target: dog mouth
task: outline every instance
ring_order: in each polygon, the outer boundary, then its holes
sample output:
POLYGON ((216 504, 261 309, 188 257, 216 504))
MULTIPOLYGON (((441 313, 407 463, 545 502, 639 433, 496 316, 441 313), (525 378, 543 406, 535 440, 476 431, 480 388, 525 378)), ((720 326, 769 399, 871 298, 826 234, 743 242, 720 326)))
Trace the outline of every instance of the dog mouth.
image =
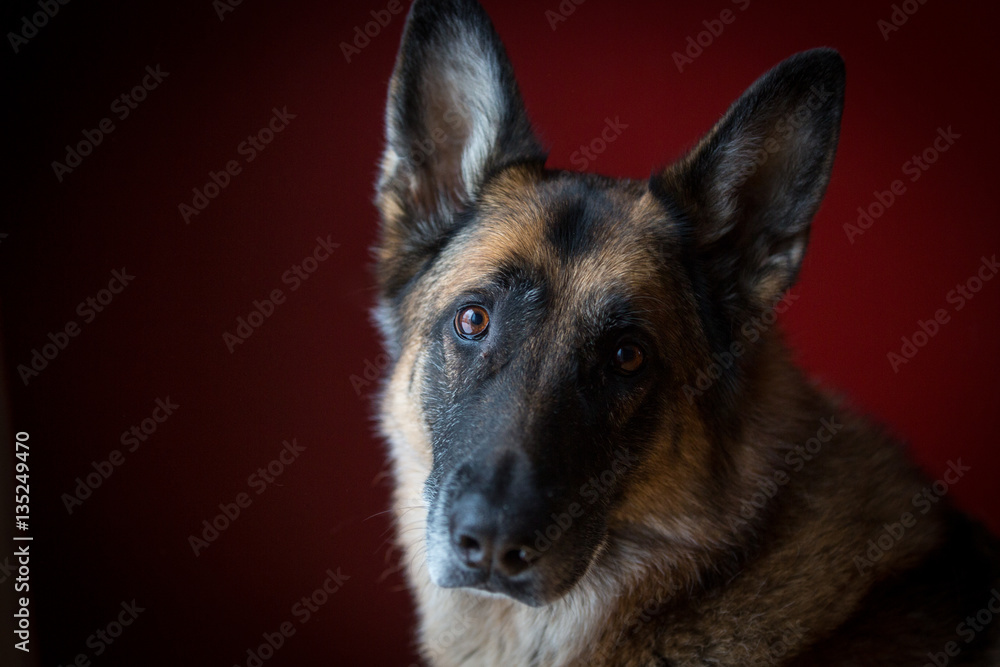
POLYGON ((490 567, 470 566, 454 559, 446 559, 435 566, 432 559, 430 569, 432 581, 442 588, 456 589, 461 588, 477 592, 489 596, 506 597, 532 607, 542 607, 559 597, 552 589, 552 581, 545 573, 530 566, 522 572, 515 574, 508 574, 501 570, 490 567))
POLYGON ((452 569, 434 582, 443 588, 464 588, 491 596, 496 596, 509 598, 532 607, 542 607, 552 600, 542 592, 543 587, 541 578, 533 572, 511 576, 495 570, 465 570, 457 568, 452 569))

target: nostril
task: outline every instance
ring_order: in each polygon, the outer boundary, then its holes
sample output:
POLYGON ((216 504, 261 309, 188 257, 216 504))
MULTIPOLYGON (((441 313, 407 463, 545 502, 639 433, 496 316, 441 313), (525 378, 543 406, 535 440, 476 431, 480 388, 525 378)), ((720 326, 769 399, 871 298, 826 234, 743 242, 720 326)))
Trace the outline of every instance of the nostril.
POLYGON ((484 564, 485 556, 483 547, 479 540, 474 537, 467 534, 462 534, 457 537, 456 543, 457 549, 464 562, 468 565, 477 567, 484 564))
POLYGON ((519 574, 529 568, 537 558, 538 555, 534 551, 527 547, 522 546, 509 549, 504 552, 500 560, 500 567, 504 574, 511 576, 519 574))

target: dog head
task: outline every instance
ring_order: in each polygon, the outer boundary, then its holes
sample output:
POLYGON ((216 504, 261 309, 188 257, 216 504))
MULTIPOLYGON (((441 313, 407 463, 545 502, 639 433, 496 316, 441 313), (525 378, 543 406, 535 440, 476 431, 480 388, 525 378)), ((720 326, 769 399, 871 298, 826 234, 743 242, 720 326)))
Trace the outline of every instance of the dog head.
POLYGON ((472 0, 415 1, 411 10, 388 92, 386 146, 376 193, 382 221, 377 251, 378 321, 394 362, 383 403, 383 414, 408 410, 419 438, 387 426, 393 446, 417 450, 413 460, 425 462, 426 562, 432 580, 441 587, 468 587, 505 595, 530 605, 545 605, 571 590, 601 553, 628 538, 692 544, 704 533, 724 542, 726 529, 711 523, 724 511, 724 483, 740 457, 731 444, 740 427, 740 405, 768 336, 747 339, 745 324, 767 313, 797 277, 811 222, 827 184, 837 142, 844 87, 844 63, 833 50, 806 51, 786 60, 753 84, 697 146, 680 161, 643 182, 545 169, 545 153, 532 131, 505 51, 485 12, 472 0), (709 387, 698 378, 715 365, 709 387), (720 353, 733 361, 719 366, 720 353))

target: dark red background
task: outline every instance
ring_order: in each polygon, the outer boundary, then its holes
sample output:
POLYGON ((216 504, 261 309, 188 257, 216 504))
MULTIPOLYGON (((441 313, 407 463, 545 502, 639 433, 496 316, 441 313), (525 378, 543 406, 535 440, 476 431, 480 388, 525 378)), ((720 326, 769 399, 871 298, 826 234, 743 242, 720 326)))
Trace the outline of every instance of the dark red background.
MULTIPOLYGON (((411 602, 392 566, 382 445, 375 436, 368 387, 358 396, 350 380, 381 352, 367 312, 373 300, 369 253, 378 220, 370 202, 381 143, 384 94, 404 21, 399 14, 347 64, 339 46, 387 3, 243 2, 220 21, 211 2, 69 3, 16 54, 3 43, 6 189, 0 258, 4 354, 9 402, 5 451, 17 430, 31 433, 33 657, 43 665, 67 664, 84 651, 98 664, 246 664, 246 651, 288 619, 292 605, 321 584, 329 567, 351 578, 266 664, 410 665, 411 602), (187 538, 247 486, 247 476, 277 456, 283 439, 295 438, 307 450, 207 549, 195 558, 187 538), (328 235, 341 247, 232 355, 221 336, 282 281, 281 274, 328 235), (111 270, 124 266, 136 279, 26 387, 14 370, 72 318, 78 303, 107 285, 111 270), (176 208, 236 155, 237 144, 266 125, 273 107, 286 107, 295 120, 187 226, 176 208), (168 397, 181 407, 70 516, 59 497, 117 448, 120 434, 151 414, 155 399, 168 397), (140 82, 147 64, 170 74, 60 185, 49 164, 107 115, 111 101, 140 82), (120 603, 134 599, 146 610, 100 658, 85 645, 89 635, 114 619, 120 603)), ((550 166, 571 169, 570 154, 599 134, 608 116, 628 125, 590 169, 639 179, 683 153, 757 76, 791 53, 823 44, 839 48, 848 65, 848 91, 838 157, 785 330, 798 360, 817 377, 893 427, 933 477, 958 457, 973 469, 949 494, 962 506, 999 531, 998 454, 1000 281, 991 282, 958 313, 944 295, 1000 249, 996 196, 996 7, 987 3, 926 3, 886 42, 875 23, 891 14, 890 3, 821 4, 753 0, 744 12, 732 3, 586 2, 553 30, 544 14, 559 2, 485 2, 511 54, 531 116, 551 151, 550 166), (942 306, 953 319, 896 374, 885 356, 942 306), (908 189, 865 234, 850 244, 841 226, 899 177, 908 189), (680 74, 670 57, 729 6, 737 19, 680 74), (917 182, 909 183, 900 166, 949 126, 962 137, 917 182)), ((38 7, 22 1, 4 10, 5 34, 38 7)), ((12 551, 4 518, 0 562, 12 551)), ((4 606, 3 636, 9 638, 9 607, 4 606)), ((13 582, 0 583, 7 606, 13 582)))

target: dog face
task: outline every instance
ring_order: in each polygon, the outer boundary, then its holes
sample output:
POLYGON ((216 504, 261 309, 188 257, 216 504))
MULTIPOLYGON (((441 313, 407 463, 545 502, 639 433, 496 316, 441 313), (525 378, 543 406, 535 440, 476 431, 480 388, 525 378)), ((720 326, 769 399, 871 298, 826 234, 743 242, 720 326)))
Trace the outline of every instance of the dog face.
POLYGON ((420 439, 391 435, 395 447, 430 450, 425 453, 426 563, 435 585, 481 589, 536 606, 554 601, 574 586, 603 551, 618 547, 624 533, 681 542, 701 531, 725 542, 725 530, 709 524, 725 511, 726 483, 741 455, 731 449, 762 341, 741 339, 741 325, 766 312, 795 279, 832 163, 842 107, 844 74, 841 58, 831 50, 808 51, 787 60, 756 82, 686 157, 644 182, 544 169, 545 155, 532 133, 506 53, 483 10, 473 0, 416 1, 411 10, 388 93, 387 140, 376 200, 383 220, 377 252, 378 320, 395 363, 382 411, 406 404, 419 418, 420 439), (696 376, 725 353, 734 361, 707 389, 696 389, 696 376))

